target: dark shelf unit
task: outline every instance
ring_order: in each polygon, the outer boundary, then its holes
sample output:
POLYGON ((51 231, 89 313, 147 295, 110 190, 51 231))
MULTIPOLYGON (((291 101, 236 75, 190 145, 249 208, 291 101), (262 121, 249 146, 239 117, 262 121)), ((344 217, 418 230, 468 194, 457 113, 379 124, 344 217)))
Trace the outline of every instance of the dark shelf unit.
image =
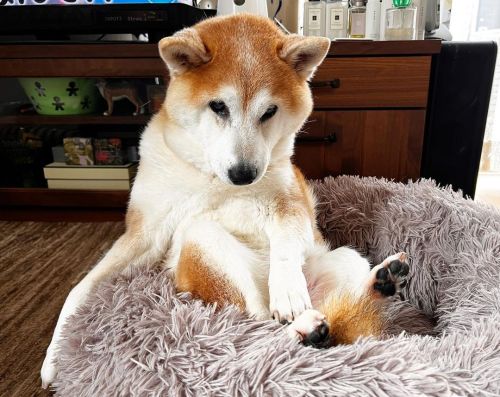
MULTIPOLYGON (((150 78, 159 77, 168 83, 168 75, 163 61, 159 58, 156 44, 113 44, 107 43, 85 44, 45 44, 8 44, 0 45, 0 78, 35 77, 89 77, 150 78)), ((0 188, 0 219, 11 220, 70 221, 94 221, 121 220, 124 216, 129 195, 126 191, 74 190, 60 190, 41 188, 0 188)), ((333 57, 374 57, 378 56, 399 57, 408 55, 433 54, 439 53, 441 43, 437 41, 404 41, 384 42, 362 41, 349 42, 339 41, 332 44, 329 55, 333 57)), ((31 114, 0 116, 0 125, 66 125, 141 125, 146 124, 150 116, 111 116, 107 117, 98 115, 84 116, 42 116, 31 114)))
POLYGON ((151 116, 149 115, 125 116, 111 116, 93 115, 71 116, 47 116, 31 114, 29 115, 8 115, 0 116, 0 125, 12 124, 21 125, 66 125, 70 124, 87 125, 117 125, 124 124, 145 125, 149 120, 151 116))

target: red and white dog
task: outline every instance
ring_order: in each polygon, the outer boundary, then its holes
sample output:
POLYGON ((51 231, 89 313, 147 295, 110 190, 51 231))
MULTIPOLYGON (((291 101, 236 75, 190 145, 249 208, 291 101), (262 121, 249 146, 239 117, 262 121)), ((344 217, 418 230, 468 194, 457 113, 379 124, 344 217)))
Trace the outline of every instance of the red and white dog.
POLYGON ((291 323, 287 329, 291 336, 306 343, 318 346, 351 342, 361 335, 379 335, 382 327, 380 298, 395 294, 408 269, 403 253, 396 254, 370 270, 370 264, 353 249, 341 248, 331 251, 316 227, 314 199, 302 174, 291 162, 295 136, 311 112, 313 104, 308 82, 328 52, 330 42, 327 38, 284 35, 270 20, 250 15, 211 18, 159 42, 160 54, 169 69, 171 78, 163 108, 152 119, 142 136, 140 148, 141 161, 132 191, 126 219, 126 231, 105 256, 70 293, 63 307, 41 371, 44 387, 52 382, 57 372, 55 352, 64 322, 82 304, 93 287, 107 275, 130 264, 145 265, 163 260, 172 270, 177 288, 207 302, 236 305, 251 316, 291 323))

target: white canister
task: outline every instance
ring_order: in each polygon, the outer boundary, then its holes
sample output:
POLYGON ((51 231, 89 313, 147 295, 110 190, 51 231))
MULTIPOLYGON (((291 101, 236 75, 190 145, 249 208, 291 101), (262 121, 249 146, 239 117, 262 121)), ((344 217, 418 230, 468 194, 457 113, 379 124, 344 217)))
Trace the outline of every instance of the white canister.
POLYGON ((221 0, 217 2, 217 15, 230 15, 240 13, 251 13, 263 16, 268 18, 267 0, 248 0, 244 1, 230 0, 221 0))
POLYGON ((304 26, 303 30, 305 36, 325 36, 325 2, 321 1, 309 1, 304 3, 304 26))
POLYGON ((413 4, 417 9, 417 40, 423 40, 425 37, 426 13, 427 15, 427 0, 413 0, 413 4))
POLYGON ((348 3, 341 0, 331 0, 326 3, 326 22, 325 26, 326 36, 331 39, 346 38, 347 36, 348 8, 348 3))
POLYGON ((374 40, 379 40, 380 36, 380 26, 381 8, 381 4, 382 0, 368 0, 366 7, 366 38, 374 40))
POLYGON ((379 36, 380 40, 385 40, 386 15, 388 9, 392 8, 392 0, 382 0, 381 5, 381 9, 380 16, 381 14, 380 21, 380 29, 379 36))

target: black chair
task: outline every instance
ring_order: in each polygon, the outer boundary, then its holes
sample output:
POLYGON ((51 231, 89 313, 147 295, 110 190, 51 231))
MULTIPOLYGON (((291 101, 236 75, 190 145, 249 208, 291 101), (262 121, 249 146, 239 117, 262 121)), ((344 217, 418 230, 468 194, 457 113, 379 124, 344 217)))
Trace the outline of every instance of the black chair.
POLYGON ((421 173, 423 177, 435 179, 440 185, 451 185, 456 190, 462 190, 464 196, 474 197, 479 167, 497 54, 497 46, 495 42, 443 42, 441 53, 437 57, 432 74, 429 101, 429 111, 427 118, 421 173))

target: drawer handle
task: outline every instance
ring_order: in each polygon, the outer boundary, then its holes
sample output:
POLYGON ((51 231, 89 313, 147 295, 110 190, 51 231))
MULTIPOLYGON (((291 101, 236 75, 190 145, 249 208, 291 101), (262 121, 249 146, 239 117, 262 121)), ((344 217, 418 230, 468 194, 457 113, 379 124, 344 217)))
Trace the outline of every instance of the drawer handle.
POLYGON ((297 142, 300 143, 320 143, 331 144, 337 142, 337 138, 335 132, 332 133, 325 137, 297 137, 297 142))
POLYGON ((314 88, 325 87, 336 88, 340 88, 340 79, 337 78, 329 81, 313 81, 309 82, 310 87, 314 88))

